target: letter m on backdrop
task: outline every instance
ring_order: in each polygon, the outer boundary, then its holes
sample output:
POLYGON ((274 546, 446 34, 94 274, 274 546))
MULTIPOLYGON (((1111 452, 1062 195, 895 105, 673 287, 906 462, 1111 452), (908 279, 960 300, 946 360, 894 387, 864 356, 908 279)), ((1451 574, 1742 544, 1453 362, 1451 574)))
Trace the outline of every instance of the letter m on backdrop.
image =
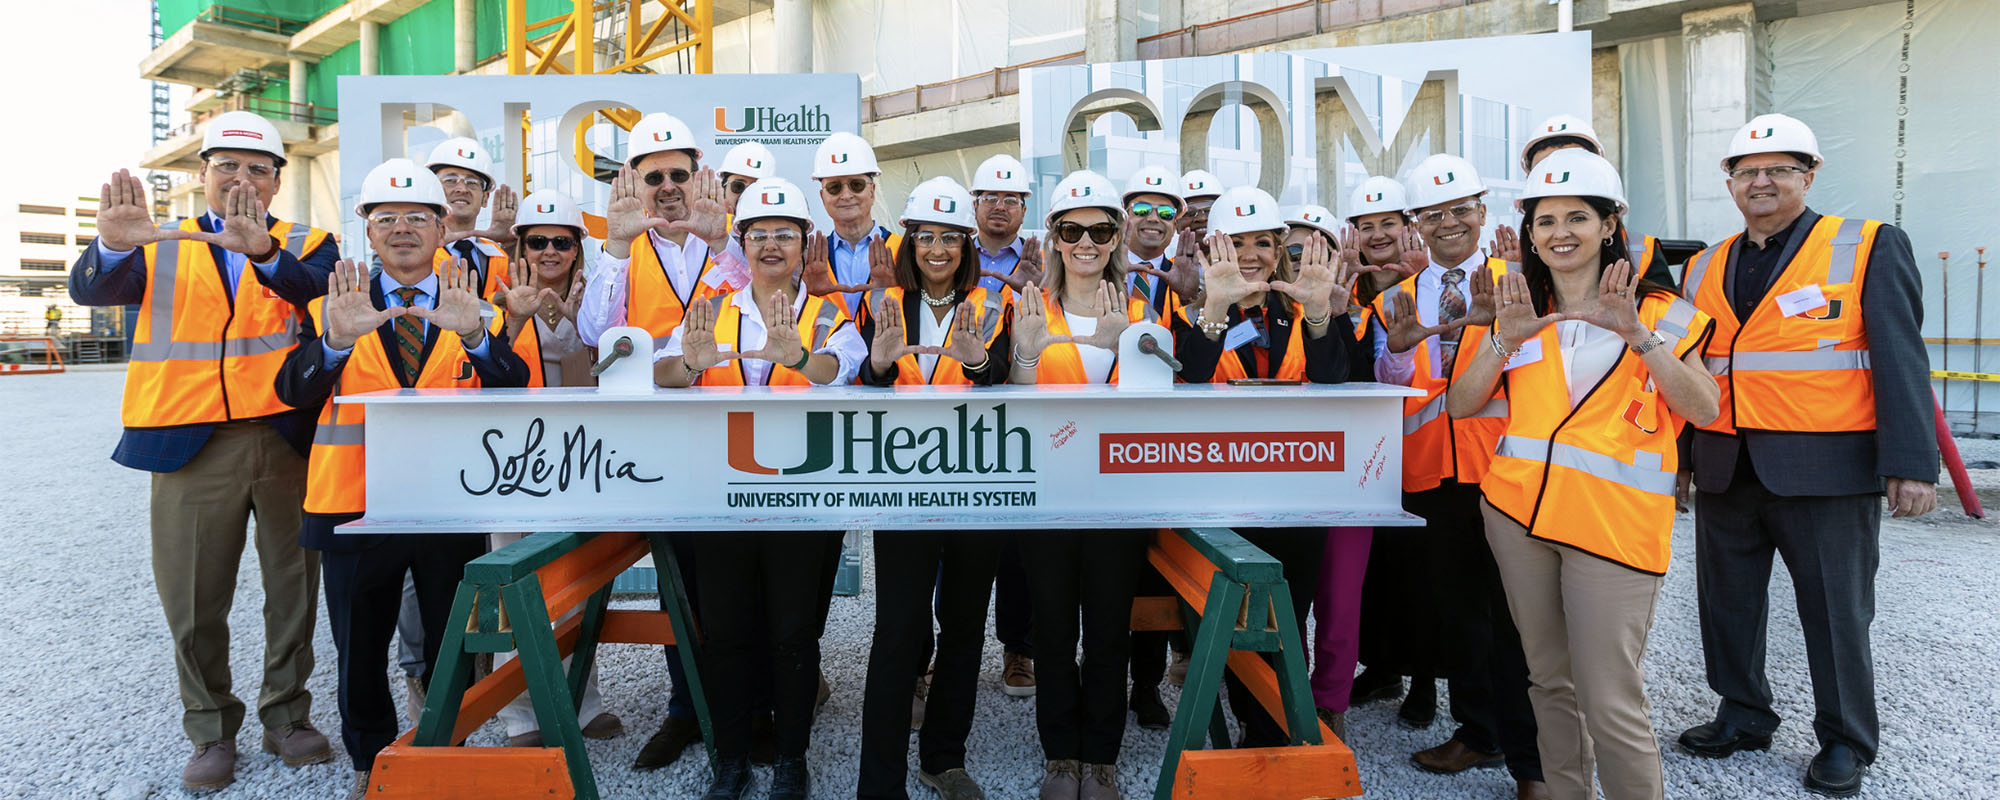
POLYGON ((1346 198, 1352 187, 1343 183, 1344 143, 1370 175, 1400 176, 1404 165, 1421 144, 1424 148, 1417 158, 1438 152, 1460 155, 1461 130, 1458 70, 1429 70, 1405 112, 1393 138, 1385 146, 1383 132, 1377 130, 1345 76, 1321 77, 1314 80, 1317 180, 1323 198, 1346 198))

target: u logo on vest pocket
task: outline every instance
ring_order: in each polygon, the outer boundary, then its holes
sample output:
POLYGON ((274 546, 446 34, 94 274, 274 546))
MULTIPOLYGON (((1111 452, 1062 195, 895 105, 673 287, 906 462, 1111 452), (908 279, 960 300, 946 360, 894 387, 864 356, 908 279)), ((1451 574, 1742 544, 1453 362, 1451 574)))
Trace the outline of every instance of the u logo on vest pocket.
POLYGON ((471 361, 464 361, 459 363, 457 373, 453 379, 457 381, 463 381, 472 379, 474 375, 474 369, 471 361))
POLYGON ((1843 308, 1843 302, 1840 298, 1829 299, 1823 313, 1803 312, 1799 315, 1804 318, 1819 321, 1827 321, 1840 319, 1843 308))
POLYGON ((1653 415, 1647 413, 1647 403, 1640 399, 1634 398, 1629 401, 1621 416, 1623 420, 1647 434, 1652 434, 1658 432, 1657 420, 1652 420, 1653 415), (1645 425, 1647 420, 1655 422, 1655 427, 1649 428, 1645 425))

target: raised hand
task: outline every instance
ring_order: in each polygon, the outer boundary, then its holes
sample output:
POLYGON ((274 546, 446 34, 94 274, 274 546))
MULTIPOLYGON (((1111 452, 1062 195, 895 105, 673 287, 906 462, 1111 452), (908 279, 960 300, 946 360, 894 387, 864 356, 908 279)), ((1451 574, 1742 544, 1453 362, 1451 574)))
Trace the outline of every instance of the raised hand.
POLYGON ((1398 292, 1390 296, 1390 301, 1384 309, 1383 321, 1387 335, 1387 345, 1391 352, 1399 353, 1408 351, 1430 337, 1466 326, 1470 315, 1442 325, 1426 326, 1421 323, 1414 298, 1410 292, 1398 292))
POLYGON ((1470 281, 1471 295, 1466 314, 1463 319, 1467 325, 1491 326, 1496 318, 1497 306, 1496 299, 1497 295, 1495 278, 1487 266, 1483 265, 1473 271, 1470 281))
MULTIPOLYGON (((1176 259, 1171 264, 1169 270, 1163 271, 1148 265, 1136 265, 1131 267, 1130 271, 1150 275, 1160 279, 1184 302, 1191 301, 1200 294, 1203 284, 1203 274, 1198 260, 1184 260, 1176 259)), ((1191 237, 1193 231, 1182 231, 1182 236, 1191 237)))
POLYGON ((1118 285, 1110 281, 1101 281, 1095 292, 1095 300, 1097 308, 1095 330, 1089 336, 1073 337, 1074 342, 1113 350, 1117 349, 1120 336, 1130 324, 1129 313, 1126 303, 1127 293, 1118 285))
POLYGON ((1621 259, 1603 270, 1595 303, 1582 310, 1566 312, 1559 316, 1563 319, 1581 321, 1618 334, 1629 342, 1636 338, 1644 338, 1649 332, 1638 316, 1638 286, 1644 275, 1633 268, 1627 260, 1621 259))
POLYGON ((452 258, 439 276, 437 298, 432 308, 411 307, 407 313, 441 328, 458 334, 467 348, 477 347, 485 338, 485 320, 481 313, 484 303, 478 295, 481 288, 478 276, 462 258, 452 258))
POLYGON ((978 307, 966 300, 958 305, 945 347, 937 348, 939 355, 951 358, 963 364, 978 366, 983 364, 987 357, 986 344, 980 334, 982 318, 977 315, 978 307))
POLYGON ((1510 272, 1502 276, 1498 289, 1499 306, 1495 328, 1504 346, 1517 347, 1535 336, 1548 325, 1565 318, 1563 314, 1555 313, 1537 315, 1534 309, 1532 295, 1525 278, 1520 272, 1510 272))
POLYGON ((1039 238, 1031 236, 1023 239, 1021 243, 1021 253, 1012 272, 1004 274, 989 270, 981 270, 982 276, 996 279, 1017 293, 1023 292, 1028 284, 1040 285, 1044 277, 1041 256, 1041 246, 1039 238))
POLYGON ((922 352, 925 348, 909 344, 901 305, 896 299, 886 295, 882 297, 878 308, 874 309, 874 331, 869 350, 871 367, 877 375, 885 375, 896 369, 896 363, 906 355, 922 352))
POLYGON ((1360 242, 1362 237, 1357 227, 1350 223, 1346 228, 1340 241, 1338 257, 1344 269, 1350 274, 1360 274, 1374 272, 1389 268, 1391 265, 1368 265, 1363 263, 1360 242))
POLYGON ((762 311, 767 336, 765 345, 753 351, 741 353, 741 357, 762 359, 776 365, 789 367, 804 358, 805 352, 796 323, 792 301, 782 289, 771 296, 762 311))
POLYGON ((697 372, 704 371, 716 365, 738 357, 734 354, 719 354, 714 334, 718 312, 713 302, 700 301, 688 306, 682 325, 683 364, 688 368, 697 372))
MULTIPOLYGON (((834 278, 830 259, 828 239, 824 234, 814 233, 807 237, 802 262, 802 280, 805 291, 810 295, 823 297, 850 292, 861 292, 873 288, 874 256, 875 243, 870 247, 871 270, 871 280, 860 284, 850 285, 840 283, 834 278)), ((889 281, 884 286, 894 286, 892 261, 889 281)))
POLYGON ((1249 281, 1243 278, 1235 248, 1229 236, 1212 233, 1208 238, 1207 255, 1197 252, 1196 258, 1204 277, 1203 282, 1206 288, 1205 310, 1219 314, 1226 313, 1228 307, 1238 304, 1253 295, 1268 291, 1269 283, 1262 281, 1249 281))
POLYGON ((526 257, 509 260, 507 274, 499 278, 499 289, 492 298, 494 305, 506 312, 508 329, 513 332, 542 308, 544 290, 533 286, 531 275, 532 268, 528 265, 526 257))
POLYGON ((567 296, 558 295, 554 289, 545 288, 541 290, 540 301, 545 312, 552 308, 559 313, 562 318, 566 318, 574 322, 585 292, 587 280, 585 271, 580 265, 574 268, 572 281, 567 296))
POLYGON ((1183 229, 1178 231, 1175 237, 1175 253, 1173 257, 1176 262, 1187 261, 1194 264, 1200 251, 1201 237, 1191 229, 1183 229))
POLYGON ((1043 291, 1037 283, 1029 282, 1023 290, 1021 300, 1016 305, 1017 310, 1012 333, 1012 341, 1017 357, 1029 360, 1037 359, 1049 345, 1073 342, 1073 336, 1051 336, 1043 291))
POLYGON ((153 221, 145 187, 141 181, 127 170, 121 169, 101 185, 98 212, 95 220, 99 237, 106 248, 116 251, 124 251, 163 240, 192 238, 190 234, 175 227, 162 229, 153 221))
POLYGON ((335 350, 349 350, 360 337, 370 334, 385 322, 405 315, 410 310, 401 306, 385 309, 375 309, 371 299, 371 279, 368 267, 357 259, 342 259, 336 263, 328 279, 328 291, 324 301, 323 321, 326 327, 321 338, 326 346, 335 350))
POLYGON ((245 181, 230 187, 224 195, 224 209, 222 215, 222 230, 214 233, 192 232, 187 238, 219 246, 229 251, 252 257, 275 251, 277 244, 269 232, 265 219, 266 206, 258 196, 256 188, 245 181))
POLYGON ((622 168, 611 184, 609 201, 606 211, 607 238, 605 245, 606 252, 615 258, 629 258, 629 243, 650 229, 668 224, 666 219, 651 216, 648 202, 641 194, 644 184, 636 170, 628 166, 622 168))
POLYGON ((1508 225, 1502 224, 1497 227, 1494 239, 1488 245, 1488 255, 1516 265, 1522 262, 1522 253, 1519 239, 1515 231, 1508 225))
POLYGON ((683 220, 664 223, 664 228, 693 235, 707 243, 712 251, 719 251, 727 246, 726 208, 723 202, 723 188, 720 178, 712 168, 701 168, 692 176, 686 189, 688 216, 683 220))
POLYGON ((505 184, 499 184, 493 193, 490 204, 490 224, 485 236, 497 242, 510 243, 513 238, 513 227, 518 215, 518 205, 519 199, 513 189, 505 184))
POLYGON ((1412 226, 1403 227, 1401 248, 1402 256, 1400 263, 1392 266, 1403 278, 1417 275, 1429 267, 1430 261, 1427 246, 1419 232, 1412 226))
POLYGON ((1294 281, 1270 281, 1269 288, 1285 292, 1301 305, 1304 316, 1309 319, 1328 318, 1335 309, 1345 310, 1351 295, 1344 272, 1334 260, 1334 255, 1323 237, 1314 235, 1304 244, 1297 268, 1297 275, 1294 281))
POLYGON ((895 269, 895 255, 890 249, 886 241, 881 238, 872 239, 869 249, 869 278, 860 291, 878 288, 894 288, 897 284, 895 269))

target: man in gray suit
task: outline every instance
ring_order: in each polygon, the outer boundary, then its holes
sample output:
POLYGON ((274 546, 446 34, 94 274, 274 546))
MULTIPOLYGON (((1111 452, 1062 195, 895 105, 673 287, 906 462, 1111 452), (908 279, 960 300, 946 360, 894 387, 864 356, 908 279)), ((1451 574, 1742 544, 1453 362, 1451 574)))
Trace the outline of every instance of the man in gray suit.
POLYGON ((1697 490, 1697 578, 1708 681, 1722 699, 1715 720, 1681 733, 1679 745, 1695 755, 1720 758, 1741 750, 1766 750, 1779 723, 1765 671, 1767 596, 1774 552, 1783 558, 1794 580, 1815 697, 1814 729, 1821 747, 1805 774, 1805 789, 1837 798, 1856 794, 1879 745, 1869 627, 1873 617, 1882 495, 1900 518, 1935 509, 1938 466, 1926 350, 1920 337, 1921 287, 1909 239, 1900 229, 1875 221, 1821 216, 1804 203, 1821 158, 1811 129, 1792 117, 1774 114, 1756 117, 1735 136, 1722 166, 1747 228, 1690 261, 1684 291, 1719 324, 1703 355, 1726 390, 1722 418, 1693 434, 1693 479, 1697 490))

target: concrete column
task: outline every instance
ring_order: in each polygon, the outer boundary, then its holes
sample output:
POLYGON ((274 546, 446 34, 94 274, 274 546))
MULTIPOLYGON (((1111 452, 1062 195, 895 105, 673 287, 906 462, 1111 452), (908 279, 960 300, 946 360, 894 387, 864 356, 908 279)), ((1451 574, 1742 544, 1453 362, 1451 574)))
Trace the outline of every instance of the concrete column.
POLYGON ((304 59, 293 58, 289 60, 289 75, 288 79, 289 101, 296 105, 304 105, 308 103, 308 64, 304 59))
MULTIPOLYGON (((776 54, 775 68, 777 73, 810 73, 814 71, 814 0, 773 0, 773 30, 776 54)), ((751 64, 754 70, 754 57, 751 64)))
POLYGON ((1138 0, 1086 0, 1085 15, 1085 60, 1090 63, 1100 63, 1136 60, 1139 4, 1138 0))
POLYGON ((457 73, 468 73, 474 69, 476 57, 476 41, 475 26, 476 22, 475 0, 454 0, 454 68, 457 73))
POLYGON ((1765 77, 1754 4, 1744 3, 1684 13, 1682 19, 1687 77, 1687 136, 1685 165, 1688 235, 1713 242, 1743 227, 1743 220, 1725 186, 1719 162, 1735 132, 1757 114, 1764 103, 1765 77))
POLYGON ((1592 50, 1593 91, 1592 106, 1592 124, 1604 149, 1604 157, 1615 165, 1622 165, 1622 70, 1617 47, 1606 47, 1592 50))
POLYGON ((379 52, 380 24, 365 20, 360 23, 358 42, 359 54, 359 75, 379 75, 380 63, 379 52))
POLYGON ((302 223, 309 223, 311 216, 311 184, 312 158, 303 156, 293 156, 283 171, 280 193, 283 203, 277 204, 270 212, 281 219, 302 223))

